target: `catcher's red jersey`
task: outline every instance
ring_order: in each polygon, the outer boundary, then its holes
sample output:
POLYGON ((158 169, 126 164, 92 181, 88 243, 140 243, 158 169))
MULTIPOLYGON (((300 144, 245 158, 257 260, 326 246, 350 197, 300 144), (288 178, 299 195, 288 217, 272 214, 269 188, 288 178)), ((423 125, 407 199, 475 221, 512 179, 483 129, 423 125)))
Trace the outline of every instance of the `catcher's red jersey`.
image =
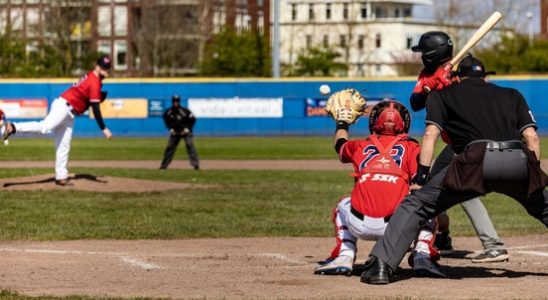
MULTIPOLYGON (((409 192, 409 183, 402 177, 397 176, 390 172, 377 171, 374 173, 364 172, 365 168, 369 163, 373 163, 377 160, 382 159, 379 151, 369 138, 365 140, 360 140, 348 141, 341 147, 339 155, 341 162, 346 163, 352 163, 355 170, 355 184, 351 196, 351 204, 353 208, 365 215, 377 218, 386 217, 392 215, 394 211, 399 204, 409 192)), ((400 166, 403 172, 409 179, 416 175, 418 161, 418 156, 420 152, 420 145, 415 141, 406 137, 395 144, 389 152, 396 164, 400 166)), ((382 146, 386 147, 392 142, 395 137, 386 135, 379 135, 378 137, 382 146)))
POLYGON ((61 94, 61 97, 65 99, 73 108, 77 114, 81 114, 85 112, 93 102, 100 103, 101 95, 101 80, 92 70, 80 79, 80 80, 67 90, 61 94))

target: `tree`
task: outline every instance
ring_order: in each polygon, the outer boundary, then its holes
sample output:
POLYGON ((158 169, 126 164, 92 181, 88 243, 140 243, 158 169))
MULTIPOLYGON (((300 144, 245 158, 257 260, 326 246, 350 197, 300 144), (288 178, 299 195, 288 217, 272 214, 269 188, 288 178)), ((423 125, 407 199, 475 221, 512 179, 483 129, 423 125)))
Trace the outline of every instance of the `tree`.
POLYGON ((337 62, 337 60, 341 55, 341 54, 330 49, 310 48, 299 54, 296 62, 295 75, 298 76, 331 76, 339 72, 343 72, 348 70, 348 66, 346 64, 337 62))
POLYGON ((261 77, 270 76, 270 57, 268 53, 268 47, 265 38, 261 33, 250 30, 245 30, 238 34, 231 30, 226 29, 215 35, 214 35, 210 43, 206 44, 205 49, 204 58, 200 65, 200 71, 201 75, 210 76, 259 76, 261 77))
POLYGON ((482 49, 475 52, 476 56, 482 60, 488 70, 493 70, 500 74, 538 73, 544 73, 548 71, 548 41, 539 40, 530 45, 527 37, 523 35, 504 36, 501 41, 491 48, 482 49))

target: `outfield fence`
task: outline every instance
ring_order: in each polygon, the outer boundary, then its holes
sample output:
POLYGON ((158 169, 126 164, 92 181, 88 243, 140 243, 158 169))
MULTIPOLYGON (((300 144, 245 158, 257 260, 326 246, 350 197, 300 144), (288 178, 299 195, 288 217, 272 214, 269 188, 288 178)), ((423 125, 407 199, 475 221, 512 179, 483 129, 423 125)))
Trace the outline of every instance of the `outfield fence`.
MULTIPOLYGON (((409 105, 408 98, 415 84, 415 77, 390 78, 336 79, 331 78, 289 79, 272 80, 268 79, 216 79, 210 78, 188 79, 184 78, 124 79, 106 79, 103 89, 109 92, 109 99, 102 104, 102 110, 107 126, 118 136, 165 136, 167 132, 161 117, 162 112, 171 105, 170 96, 178 93, 182 99, 182 105, 187 106, 198 116, 194 134, 205 136, 256 136, 331 135, 334 129, 333 122, 324 112, 323 107, 328 97, 319 94, 319 85, 327 83, 333 91, 349 87, 355 88, 373 102, 385 98, 393 98, 409 105)), ((9 118, 15 121, 38 120, 44 117, 52 101, 73 83, 74 79, 36 80, 14 80, 0 80, 0 107, 5 111, 9 118)), ((491 81, 502 86, 517 88, 525 96, 539 125, 539 133, 548 134, 548 105, 544 104, 545 98, 548 93, 548 77, 518 76, 498 77, 494 76, 491 81)), ((88 114, 78 117, 75 126, 75 135, 83 137, 101 135, 92 117, 88 114)), ((411 134, 420 134, 424 126, 424 111, 412 114, 411 134)), ((367 134, 367 119, 361 119, 352 129, 354 134, 367 134)))

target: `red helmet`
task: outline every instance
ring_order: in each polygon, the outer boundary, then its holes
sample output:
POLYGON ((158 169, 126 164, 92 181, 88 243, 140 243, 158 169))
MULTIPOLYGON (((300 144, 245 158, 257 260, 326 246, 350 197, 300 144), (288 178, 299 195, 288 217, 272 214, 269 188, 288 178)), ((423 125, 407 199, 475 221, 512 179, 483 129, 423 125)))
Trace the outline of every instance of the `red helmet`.
POLYGON ((370 133, 375 133, 385 135, 396 135, 402 133, 408 133, 411 121, 411 117, 407 108, 400 102, 390 99, 385 99, 374 106, 371 111, 369 118, 369 127, 370 133))

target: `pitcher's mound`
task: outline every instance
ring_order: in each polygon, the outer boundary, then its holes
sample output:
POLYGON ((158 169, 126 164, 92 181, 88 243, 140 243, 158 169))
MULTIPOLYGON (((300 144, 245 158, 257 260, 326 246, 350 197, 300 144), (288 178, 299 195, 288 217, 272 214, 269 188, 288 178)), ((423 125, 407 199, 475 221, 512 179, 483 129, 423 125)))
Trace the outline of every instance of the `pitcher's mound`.
POLYGON ((161 191, 177 189, 202 188, 210 188, 214 186, 208 185, 168 182, 147 180, 128 178, 104 176, 96 176, 88 174, 76 174, 69 176, 69 185, 63 186, 56 185, 54 175, 50 174, 26 177, 0 179, 0 186, 5 190, 78 190, 98 192, 142 192, 161 191))

